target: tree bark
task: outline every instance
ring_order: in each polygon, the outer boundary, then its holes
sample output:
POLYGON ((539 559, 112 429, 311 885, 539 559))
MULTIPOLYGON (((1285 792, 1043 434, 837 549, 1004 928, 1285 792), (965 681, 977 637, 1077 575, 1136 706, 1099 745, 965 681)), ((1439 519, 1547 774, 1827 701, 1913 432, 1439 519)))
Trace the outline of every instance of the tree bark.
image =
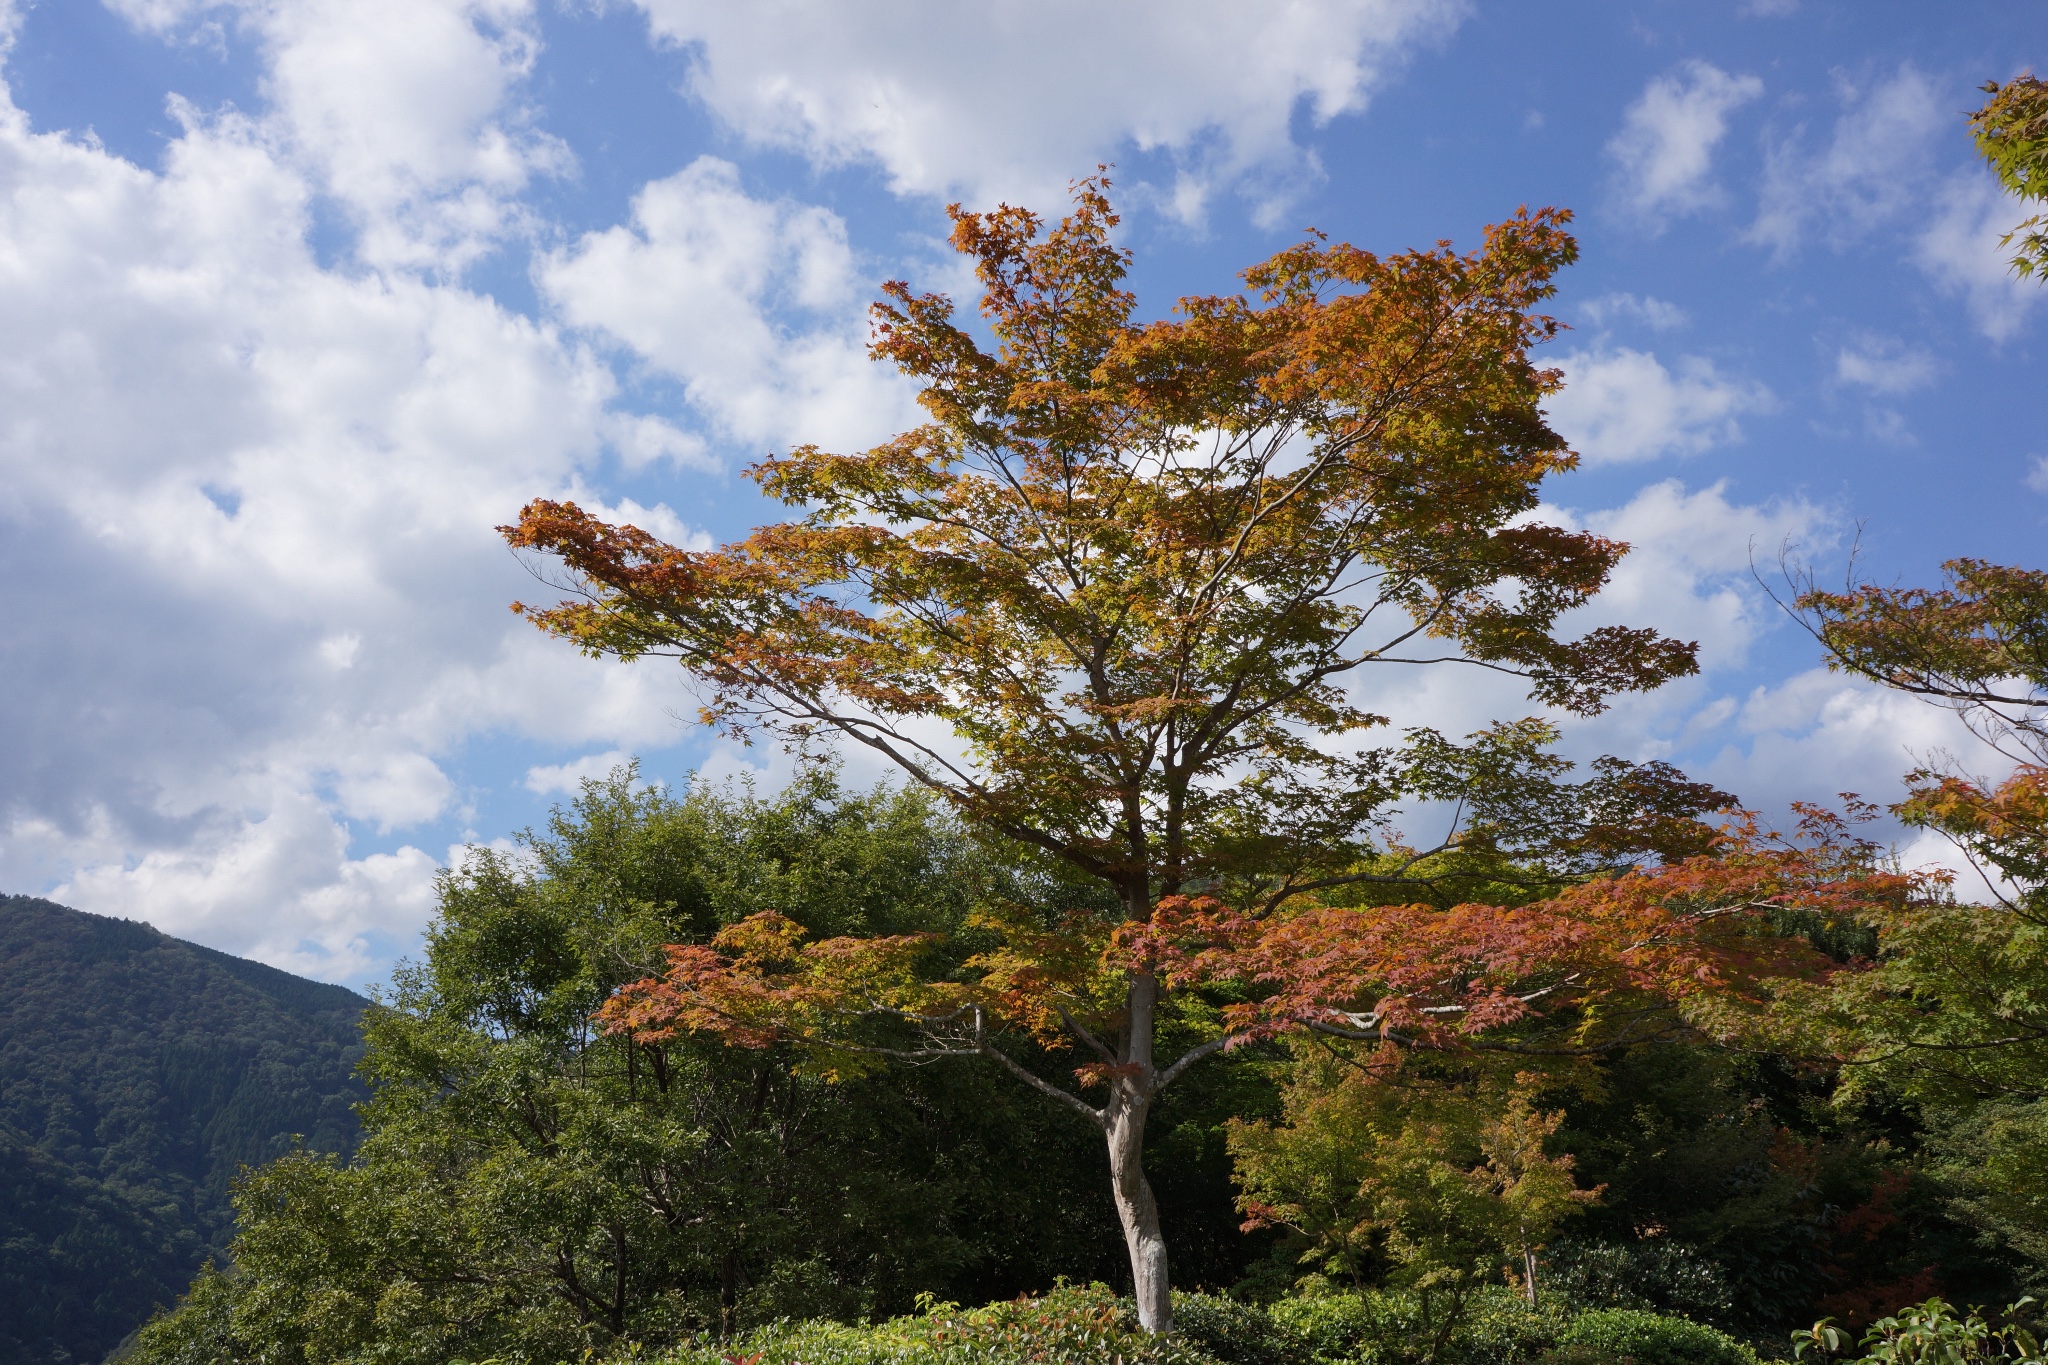
POLYGON ((1166 1247, 1156 1200, 1143 1167, 1143 1137, 1150 1099, 1127 1098, 1120 1085, 1118 1096, 1111 1102, 1106 1134, 1111 1168, 1113 1195, 1126 1238, 1140 1326, 1153 1333, 1170 1333, 1173 1327, 1166 1247))
POLYGON ((1157 1079, 1153 1062, 1154 1010, 1158 994, 1157 979, 1143 973, 1134 978, 1130 990, 1121 1069, 1103 1114, 1112 1178, 1113 1196, 1125 1234, 1140 1325, 1149 1332, 1164 1334, 1173 1330, 1167 1255, 1157 1203, 1143 1166, 1144 1133, 1157 1079))

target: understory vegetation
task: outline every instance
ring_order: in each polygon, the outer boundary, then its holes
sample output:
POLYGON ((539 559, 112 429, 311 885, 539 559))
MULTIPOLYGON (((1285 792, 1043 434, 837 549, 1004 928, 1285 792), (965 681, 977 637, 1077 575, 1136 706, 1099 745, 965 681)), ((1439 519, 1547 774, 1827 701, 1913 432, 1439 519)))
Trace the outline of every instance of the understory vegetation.
MULTIPOLYGON (((702 938, 768 904, 841 932, 952 928, 963 957, 986 943, 976 906, 1027 897, 1053 914, 1084 892, 1039 859, 979 842, 926 798, 892 789, 846 792, 830 766, 814 765, 772 798, 735 785, 667 793, 624 769, 587 790, 515 855, 481 849, 447 878, 426 952, 369 1017, 365 1135, 352 1160, 307 1151, 255 1171, 242 1182, 232 1267, 204 1275, 182 1306, 144 1330, 131 1362, 554 1361, 666 1354, 678 1362, 1094 1360, 1561 1362, 1634 1358, 1643 1365, 1731 1365, 1824 1315, 1855 1328, 1937 1289, 1963 1301, 2004 1303, 2038 1281, 2014 1214, 1986 1196, 1982 1164, 2027 1151, 2031 1128, 1983 1139, 2027 1106, 1936 1124, 1894 1092, 1845 1092, 1836 1068, 1677 1036, 1531 1069, 1531 1058, 1420 1057, 1378 1072, 1373 1048, 1276 1042, 1240 1047, 1162 1109, 1148 1149, 1181 1282, 1174 1337, 1152 1340, 1113 1296, 1129 1289, 1099 1143, 1083 1124, 971 1058, 840 1080, 808 1073, 792 1048, 740 1049, 685 1035, 654 1045, 598 1030, 591 1013, 618 982, 646 974, 667 942, 702 938), (1536 1250, 1536 1306, 1485 1171, 1482 1129, 1520 1116, 1571 1189, 1587 1193, 1536 1250)), ((1051 1077, 1073 1061, 1024 1040, 1015 1056, 1051 1077)))

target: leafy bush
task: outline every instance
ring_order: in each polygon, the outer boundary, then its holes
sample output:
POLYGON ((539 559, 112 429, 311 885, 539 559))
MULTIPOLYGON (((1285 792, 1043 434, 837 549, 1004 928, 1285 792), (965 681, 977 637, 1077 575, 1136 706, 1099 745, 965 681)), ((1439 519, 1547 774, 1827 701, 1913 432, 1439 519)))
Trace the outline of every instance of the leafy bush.
POLYGON ((1213 1295, 1176 1292, 1172 1297, 1176 1330, 1189 1343, 1226 1365, 1305 1365, 1309 1359, 1296 1336, 1277 1324, 1268 1308, 1213 1295))
POLYGON ((1578 1308, 1625 1308, 1654 1311, 1726 1326, 1736 1313, 1735 1299, 1720 1266, 1689 1244, 1664 1238, 1632 1242, 1564 1242, 1552 1247, 1547 1256, 1543 1290, 1578 1308))
MULTIPOLYGON (((1935 1297, 1875 1321, 1860 1340, 1866 1354, 1846 1365, 2043 1365, 2044 1353, 2038 1329, 2037 1303, 2029 1296, 2007 1307, 2002 1325, 1992 1326, 1976 1308, 1961 1316, 1943 1299, 1935 1297)), ((1846 1335, 1827 1318, 1791 1335, 1797 1360, 1826 1362, 1843 1356, 1846 1335)))
POLYGON ((862 1328, 818 1321, 772 1324, 720 1345, 683 1348, 659 1358, 661 1365, 1104 1365, 1115 1360, 1127 1365, 1216 1365, 1216 1361, 1185 1336, 1157 1338, 1141 1330, 1129 1305, 1100 1285, 1083 1288, 1060 1288, 1038 1299, 1020 1299, 965 1311, 954 1305, 936 1305, 923 1314, 862 1328))
POLYGON ((1753 1349, 1717 1329, 1688 1320, 1635 1309, 1598 1309, 1580 1313, 1570 1320, 1558 1337, 1559 1357, 1572 1360, 1634 1361, 1636 1365, 1759 1365, 1753 1349))
MULTIPOLYGON (((1443 1296, 1427 1310, 1419 1294, 1371 1292, 1286 1299, 1266 1310, 1271 1330, 1260 1356, 1257 1339, 1241 1328, 1232 1340, 1201 1335, 1203 1348, 1232 1365, 1419 1365, 1428 1359, 1442 1324, 1443 1296)), ((1555 1342, 1564 1321, 1553 1309, 1532 1310, 1505 1286, 1484 1286, 1470 1298, 1445 1342, 1437 1365, 1497 1365, 1534 1359, 1555 1342)), ((1192 1315, 1183 1323, 1192 1338, 1207 1330, 1204 1320, 1192 1315)))

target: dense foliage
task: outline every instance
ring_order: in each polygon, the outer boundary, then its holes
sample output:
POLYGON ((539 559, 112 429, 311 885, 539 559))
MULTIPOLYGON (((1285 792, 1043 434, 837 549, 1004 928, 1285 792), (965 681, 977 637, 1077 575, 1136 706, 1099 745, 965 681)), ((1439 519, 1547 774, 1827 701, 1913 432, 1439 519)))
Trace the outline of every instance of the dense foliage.
POLYGON ((173 1303, 208 1257, 223 1254, 231 1233, 230 1186, 240 1168, 277 1160, 302 1139, 307 1151, 349 1152, 358 1128, 350 1107, 368 1094, 351 1071, 362 1050, 356 1024, 367 1002, 354 994, 168 937, 145 925, 82 913, 29 897, 0 898, 0 1365, 100 1359, 160 1306, 173 1303))
MULTIPOLYGON (((592 1013, 668 942, 702 940, 771 906, 831 929, 951 928, 962 958, 997 941, 975 912, 990 897, 1052 912, 1089 892, 1028 851, 978 842, 916 794, 842 791, 830 769, 813 766, 772 800, 739 788, 647 789, 624 770, 587 791, 514 854, 480 850, 446 879, 426 950, 369 1023, 367 1136, 352 1161, 293 1156, 245 1182, 232 1269, 200 1281, 184 1309, 149 1329, 136 1362, 552 1361, 725 1340, 757 1349, 876 1351, 909 1328, 773 1327, 782 1318, 859 1323, 911 1313, 924 1296, 973 1304, 1049 1290, 1060 1277, 1130 1288, 1098 1142, 1085 1124, 971 1059, 828 1079, 789 1048, 737 1049, 687 1034, 656 1042, 600 1031, 592 1013)), ((1565 1347, 1556 1316, 1595 1310, 1676 1315, 1767 1345, 1823 1313, 1858 1324, 1938 1287, 1973 1302, 2015 1293, 2027 1259, 1983 1232, 1940 1162, 1953 1136, 1869 1095, 1845 1105, 1829 1067, 1726 1048, 1684 1029, 1577 1055, 1415 1052, 1399 1059, 1343 1040, 1243 1047, 1170 1097, 1150 1138, 1168 1234, 1188 1279, 1236 1294, 1246 1313, 1425 1323, 1446 1359, 1503 1323, 1549 1322, 1529 1359, 1565 1347)), ((1049 1077, 1084 1060, 1007 1036, 1013 1060, 1049 1077)))
MULTIPOLYGON (((304 1155, 271 1166, 243 1187, 233 1273, 202 1282, 184 1313, 152 1330, 140 1358, 440 1361, 489 1355, 541 1362, 725 1331, 787 1315, 856 1318, 908 1311, 919 1292, 977 1301, 1117 1269, 1115 1215, 1100 1192, 1102 1151, 1085 1128, 998 1077, 958 1061, 913 1070, 904 1078, 828 1080, 795 1067, 787 1051, 731 1051, 710 1040, 634 1041, 596 1029, 592 1013, 621 982, 641 976, 667 943, 699 939, 769 905, 831 930, 959 928, 979 898, 998 892, 1054 905, 1078 893, 1030 859, 1001 860, 914 793, 843 794, 830 770, 813 766, 772 801, 740 788, 664 793, 617 772, 510 855, 481 849, 442 882, 442 908, 420 963, 402 971, 368 1026, 365 1073, 377 1088, 353 1162, 304 1155)), ((1212 1284, 1232 1283, 1259 1247, 1236 1234, 1221 1119, 1265 1106, 1262 1083, 1225 1068, 1164 1111, 1156 1143, 1174 1158, 1160 1198, 1193 1273, 1212 1284)), ((1027 1043, 1020 1062, 1047 1064, 1027 1043)))
POLYGON ((1632 1360, 1641 1365, 1759 1365, 1755 1352, 1727 1334, 1684 1319, 1637 1310, 1533 1310, 1496 1287, 1439 1347, 1420 1301, 1410 1295, 1371 1292, 1322 1295, 1262 1306, 1204 1294, 1175 1294, 1176 1335, 1167 1338, 1139 1332, 1129 1304, 1095 1289, 1060 1288, 1041 1298, 964 1311, 952 1304, 934 1304, 924 1312, 862 1328, 821 1322, 773 1324, 721 1346, 678 1350, 659 1359, 670 1365, 909 1365, 1264 1365, 1585 1365, 1632 1360))
MULTIPOLYGON (((1907 796, 1892 811, 1907 823, 1944 835, 1985 878, 1984 894, 1919 896, 1865 915, 1872 939, 1867 969, 1831 980, 1819 1016, 1830 1026, 1829 1050, 1851 1062, 1851 1088, 1895 1095, 1925 1109, 1933 1131, 1933 1167, 1959 1194, 1958 1208, 1989 1235, 2040 1263, 2048 1251, 2048 1056, 2048 572, 1963 559, 1943 565, 1943 582, 1931 589, 1851 582, 1835 592, 1806 581, 1796 604, 1834 667, 1954 710, 1986 744, 1973 758, 2000 765, 2003 776, 1987 777, 1953 756, 1907 775, 1907 796)), ((2038 196, 2043 87, 2023 77, 2004 88, 2006 130, 2037 164, 2029 184, 2038 196)))

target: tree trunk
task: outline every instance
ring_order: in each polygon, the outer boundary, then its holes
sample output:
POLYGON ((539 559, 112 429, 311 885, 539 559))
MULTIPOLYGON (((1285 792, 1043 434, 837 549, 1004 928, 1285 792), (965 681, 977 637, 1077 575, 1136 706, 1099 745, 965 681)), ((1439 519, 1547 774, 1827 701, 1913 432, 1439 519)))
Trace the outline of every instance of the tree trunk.
POLYGON ((1126 1238, 1140 1325, 1149 1332, 1166 1333, 1172 1331, 1167 1255, 1157 1204, 1143 1167, 1143 1137, 1150 1100, 1129 1096, 1121 1083, 1110 1105, 1106 1133, 1112 1176, 1113 1195, 1126 1238))
POLYGON ((1153 1065, 1154 1011, 1158 994, 1157 979, 1141 973, 1131 983, 1123 1050, 1124 1074, 1114 1080, 1104 1114, 1114 1199, 1125 1234, 1140 1325, 1150 1333, 1170 1333, 1173 1325, 1166 1249, 1156 1200, 1143 1166, 1144 1133, 1156 1080, 1153 1065))

